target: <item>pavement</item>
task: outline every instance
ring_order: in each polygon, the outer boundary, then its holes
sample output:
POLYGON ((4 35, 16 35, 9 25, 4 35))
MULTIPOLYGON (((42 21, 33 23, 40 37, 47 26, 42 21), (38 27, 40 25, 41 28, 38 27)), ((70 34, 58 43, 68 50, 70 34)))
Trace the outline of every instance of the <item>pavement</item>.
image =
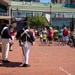
MULTIPOLYGON (((61 45, 56 43, 57 42, 53 42, 53 45, 51 46, 44 45, 40 44, 39 39, 36 39, 35 43, 32 47, 31 45, 31 50, 29 56, 29 64, 32 66, 28 67, 22 67, 22 54, 21 47, 19 47, 18 42, 17 40, 14 41, 13 50, 14 51, 9 51, 9 60, 11 61, 10 63, 2 64, 1 60, 0 63, 0 75, 75 75, 75 49, 74 47, 66 46, 61 45)), ((0 52, 0 56, 1 58, 1 54, 0 52)))

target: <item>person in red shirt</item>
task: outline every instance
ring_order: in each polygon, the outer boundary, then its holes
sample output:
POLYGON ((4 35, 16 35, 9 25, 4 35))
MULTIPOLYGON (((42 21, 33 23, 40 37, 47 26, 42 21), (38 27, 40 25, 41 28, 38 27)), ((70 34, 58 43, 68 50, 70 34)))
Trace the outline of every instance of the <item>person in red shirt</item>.
POLYGON ((49 27, 48 33, 47 36, 49 44, 49 47, 52 43, 53 37, 53 31, 52 27, 49 27))
POLYGON ((15 34, 12 26, 9 27, 10 33, 11 36, 13 41, 9 40, 10 44, 10 51, 12 51, 12 47, 14 43, 15 34))
POLYGON ((68 39, 69 41, 68 34, 68 30, 65 26, 63 32, 63 46, 68 44, 68 39))

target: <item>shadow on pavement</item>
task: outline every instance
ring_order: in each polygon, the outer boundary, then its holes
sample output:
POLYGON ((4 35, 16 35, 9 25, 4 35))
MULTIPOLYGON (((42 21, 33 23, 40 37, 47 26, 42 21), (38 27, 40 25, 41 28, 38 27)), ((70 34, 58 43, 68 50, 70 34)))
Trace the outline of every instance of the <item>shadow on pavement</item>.
POLYGON ((9 63, 0 63, 0 67, 22 67, 20 65, 23 63, 19 62, 11 62, 9 63))

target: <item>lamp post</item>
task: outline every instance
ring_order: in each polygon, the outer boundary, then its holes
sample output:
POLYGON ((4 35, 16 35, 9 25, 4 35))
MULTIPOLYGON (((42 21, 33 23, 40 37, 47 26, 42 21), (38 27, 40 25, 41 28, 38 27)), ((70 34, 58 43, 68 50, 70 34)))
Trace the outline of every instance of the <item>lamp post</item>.
POLYGON ((17 10, 17 19, 19 16, 18 6, 16 10, 17 10))
POLYGON ((72 17, 70 24, 70 31, 73 31, 74 29, 74 23, 73 14, 72 17))
POLYGON ((52 6, 50 1, 50 27, 52 25, 52 21, 51 10, 52 6))
POLYGON ((12 7, 11 10, 11 14, 10 12, 11 16, 11 24, 12 22, 12 7))
POLYGON ((10 16, 9 23, 10 25, 11 23, 11 17, 12 19, 11 14, 11 6, 10 4, 7 8, 7 16, 10 16))

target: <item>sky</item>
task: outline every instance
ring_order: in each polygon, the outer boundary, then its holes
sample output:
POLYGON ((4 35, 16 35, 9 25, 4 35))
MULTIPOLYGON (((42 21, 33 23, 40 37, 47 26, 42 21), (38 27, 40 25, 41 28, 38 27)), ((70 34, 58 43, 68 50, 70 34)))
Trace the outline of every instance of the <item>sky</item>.
POLYGON ((52 0, 40 0, 40 2, 47 3, 51 1, 52 0))

